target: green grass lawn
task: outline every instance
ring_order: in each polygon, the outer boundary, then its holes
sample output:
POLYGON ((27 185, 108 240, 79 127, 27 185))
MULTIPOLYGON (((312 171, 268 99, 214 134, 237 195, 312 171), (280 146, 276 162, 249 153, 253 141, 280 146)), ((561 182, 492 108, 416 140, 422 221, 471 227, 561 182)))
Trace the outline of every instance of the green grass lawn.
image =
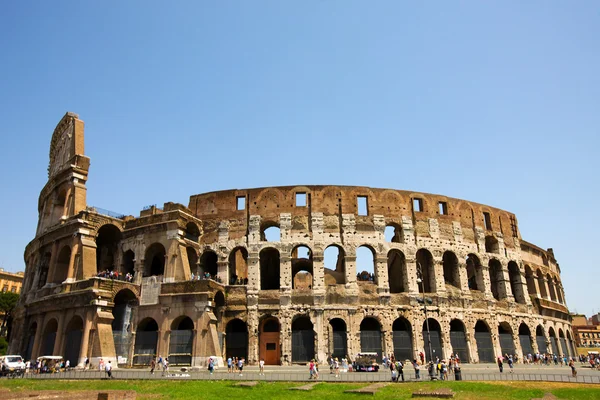
POLYGON ((593 400, 600 399, 600 386, 568 383, 533 382, 507 382, 489 383, 467 382, 440 382, 391 384, 381 390, 374 396, 344 393, 348 389, 367 386, 367 384, 355 383, 348 384, 336 383, 320 383, 309 392, 286 390, 291 387, 304 385, 298 382, 262 382, 253 388, 235 386, 235 381, 120 381, 72 381, 16 379, 12 380, 1 379, 0 387, 11 391, 48 390, 136 390, 139 399, 210 399, 215 400, 236 399, 254 399, 259 400, 282 399, 289 400, 314 398, 321 399, 405 399, 411 398, 412 392, 420 390, 433 390, 437 388, 451 388, 456 394, 455 399, 474 400, 497 399, 525 399, 542 398, 545 393, 551 393, 561 399, 593 400))

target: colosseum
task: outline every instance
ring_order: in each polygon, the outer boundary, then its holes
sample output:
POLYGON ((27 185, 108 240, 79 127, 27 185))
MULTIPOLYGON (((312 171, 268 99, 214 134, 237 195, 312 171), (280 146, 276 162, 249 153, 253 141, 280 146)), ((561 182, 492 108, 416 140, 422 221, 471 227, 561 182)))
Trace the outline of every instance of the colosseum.
POLYGON ((399 190, 346 186, 292 186, 218 191, 191 196, 188 205, 172 203, 144 208, 137 217, 117 214, 86 204, 86 189, 90 160, 84 153, 84 122, 69 112, 60 120, 51 138, 48 180, 38 199, 39 219, 35 238, 25 248, 26 270, 21 300, 16 314, 10 351, 31 358, 43 355, 61 355, 78 365, 88 356, 93 364, 102 358, 124 366, 146 365, 156 355, 168 356, 172 365, 204 366, 208 357, 243 356, 250 365, 263 358, 267 364, 303 363, 312 358, 324 360, 330 355, 353 358, 359 351, 392 354, 401 359, 414 359, 418 353, 444 358, 456 352, 464 363, 493 362, 497 355, 543 352, 574 355, 572 329, 557 262, 551 249, 545 250, 521 238, 515 214, 497 208, 444 196, 399 190))

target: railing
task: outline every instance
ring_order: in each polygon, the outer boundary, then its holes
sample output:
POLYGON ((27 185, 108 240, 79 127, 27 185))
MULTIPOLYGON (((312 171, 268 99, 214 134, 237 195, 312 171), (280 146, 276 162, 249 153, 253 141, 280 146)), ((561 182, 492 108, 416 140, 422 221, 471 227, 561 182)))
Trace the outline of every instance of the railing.
POLYGON ((125 215, 101 208, 93 206, 88 206, 87 208, 86 206, 86 211, 108 216, 114 218, 118 219, 122 219, 126 216, 125 215))

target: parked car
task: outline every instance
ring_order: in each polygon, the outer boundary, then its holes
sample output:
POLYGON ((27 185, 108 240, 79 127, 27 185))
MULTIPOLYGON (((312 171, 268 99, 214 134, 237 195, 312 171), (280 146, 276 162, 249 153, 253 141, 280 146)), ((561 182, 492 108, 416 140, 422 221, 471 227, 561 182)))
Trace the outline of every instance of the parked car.
POLYGON ((0 375, 3 376, 11 374, 16 372, 20 374, 20 373, 25 371, 25 363, 20 355, 6 355, 4 356, 0 356, 0 362, 1 370, 0 375))
POLYGON ((364 353, 358 353, 356 360, 355 359, 353 370, 357 372, 378 372, 379 368, 377 361, 378 354, 374 352, 366 352, 364 353))

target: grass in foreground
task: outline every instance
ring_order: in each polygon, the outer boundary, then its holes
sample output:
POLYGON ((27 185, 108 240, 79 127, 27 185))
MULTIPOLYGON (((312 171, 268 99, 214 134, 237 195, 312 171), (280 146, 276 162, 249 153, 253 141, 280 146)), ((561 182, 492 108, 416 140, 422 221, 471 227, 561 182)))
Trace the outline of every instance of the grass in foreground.
MULTIPOLYGON (((184 399, 254 399, 259 400, 282 399, 288 400, 325 399, 331 400, 340 399, 357 399, 366 398, 365 395, 344 393, 348 389, 368 386, 361 383, 321 383, 308 392, 287 390, 291 387, 305 385, 301 382, 261 382, 254 388, 236 387, 234 381, 140 381, 136 380, 86 381, 29 380, 25 379, 7 380, 2 379, 0 383, 0 389, 4 388, 13 391, 21 392, 25 391, 58 390, 78 391, 85 390, 136 390, 139 400, 152 399, 167 399, 171 400, 184 399)), ((474 382, 426 382, 416 383, 390 384, 371 398, 380 399, 409 399, 414 391, 423 390, 427 391, 442 388, 451 388, 456 394, 455 399, 461 400, 514 399, 525 399, 542 398, 545 393, 551 393, 560 399, 595 400, 600 398, 600 387, 595 385, 541 382, 488 382, 484 383, 474 382)))

